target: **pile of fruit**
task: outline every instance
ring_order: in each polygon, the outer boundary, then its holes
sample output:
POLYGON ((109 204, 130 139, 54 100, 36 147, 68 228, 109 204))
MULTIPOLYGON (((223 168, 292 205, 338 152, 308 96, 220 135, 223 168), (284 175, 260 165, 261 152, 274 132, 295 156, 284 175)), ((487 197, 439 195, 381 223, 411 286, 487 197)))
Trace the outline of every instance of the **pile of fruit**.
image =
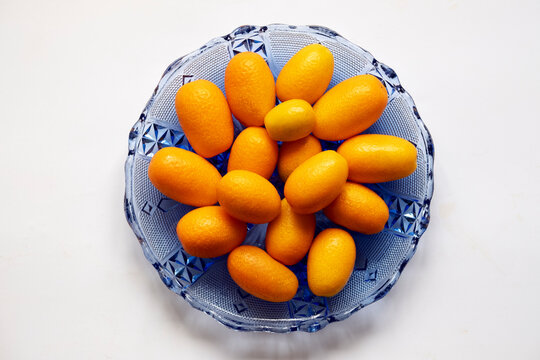
POLYGON ((333 296, 343 289, 352 273, 356 256, 355 242, 349 232, 339 228, 326 229, 315 237, 316 221, 315 213, 322 210, 331 221, 349 230, 371 235, 382 230, 389 217, 388 207, 377 194, 360 183, 374 183, 395 180, 410 175, 416 168, 416 148, 406 140, 394 136, 370 134, 358 135, 378 120, 387 105, 387 92, 382 83, 373 75, 358 75, 345 80, 326 91, 333 76, 334 60, 332 53, 322 45, 314 44, 303 48, 288 61, 275 80, 266 62, 260 55, 250 52, 240 53, 231 59, 225 71, 225 96, 215 84, 206 80, 196 80, 181 87, 176 95, 175 106, 179 121, 194 152, 172 147, 159 150, 150 161, 148 175, 155 187, 167 197, 197 208, 184 215, 178 222, 177 233, 184 250, 192 256, 210 258, 229 253, 227 264, 232 279, 245 291, 264 300, 278 302, 291 300, 298 290, 298 279, 287 266, 296 264, 307 255, 307 279, 310 290, 317 296, 333 296), (247 223, 258 224, 268 223, 264 250, 254 246, 242 245, 247 233, 247 223), (230 149, 227 172, 224 177, 207 159, 230 149), (283 200, 269 179, 277 167, 279 175, 285 184, 283 200), (345 140, 336 151, 323 151, 319 139, 330 141, 345 140), (235 140, 232 114, 245 128, 235 140), (276 95, 282 103, 276 106, 276 95))

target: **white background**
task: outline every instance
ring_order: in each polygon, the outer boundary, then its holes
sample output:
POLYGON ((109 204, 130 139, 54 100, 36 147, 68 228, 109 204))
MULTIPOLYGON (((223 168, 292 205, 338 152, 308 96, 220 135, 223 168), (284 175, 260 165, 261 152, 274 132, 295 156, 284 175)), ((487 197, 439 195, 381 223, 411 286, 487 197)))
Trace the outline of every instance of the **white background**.
POLYGON ((325 1, 220 1, 48 1, 0 0, 0 192, 0 359, 186 359, 315 358, 326 359, 540 359, 540 237, 538 233, 540 166, 538 145, 539 123, 540 6, 538 1, 325 1), (414 99, 435 140, 435 190, 430 227, 421 240, 417 253, 394 288, 386 298, 315 334, 295 333, 285 335, 235 332, 224 327, 168 291, 145 258, 123 215, 124 163, 129 132, 169 62, 242 24, 264 25, 273 22, 326 25, 374 54, 376 58, 393 67, 414 99))

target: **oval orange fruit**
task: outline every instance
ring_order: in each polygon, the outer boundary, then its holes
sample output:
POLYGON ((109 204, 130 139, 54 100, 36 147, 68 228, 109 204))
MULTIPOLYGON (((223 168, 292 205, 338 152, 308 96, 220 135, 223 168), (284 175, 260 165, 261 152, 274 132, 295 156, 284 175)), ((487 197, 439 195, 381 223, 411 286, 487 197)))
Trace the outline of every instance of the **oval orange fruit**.
POLYGON ((166 196, 172 199, 185 204, 195 206, 203 206, 212 205, 217 202, 217 184, 221 179, 221 175, 214 166, 205 159, 194 153, 183 149, 172 147, 168 147, 160 150, 154 155, 150 162, 148 169, 148 176, 153 185, 162 193, 166 196))
POLYGON ((322 148, 319 140, 311 135, 309 135, 304 138, 295 141, 283 143, 279 151, 278 166, 278 172, 281 179, 285 182, 289 176, 300 164, 314 155, 321 152, 322 148))
POLYGON ((269 222, 279 215, 281 207, 281 199, 275 187, 267 180, 258 174, 244 170, 234 170, 227 173, 218 184, 217 189, 217 195, 220 205, 224 207, 227 212, 234 217, 240 220, 251 223, 258 224, 269 222))
POLYGON ((265 60, 258 54, 251 52, 245 52, 235 55, 229 62, 225 71, 225 90, 228 103, 233 114, 244 126, 262 126, 264 122, 264 117, 275 105, 275 85, 274 78, 265 60))
POLYGON ((266 249, 269 255, 283 264, 288 265, 293 265, 299 262, 308 252, 312 242, 315 230, 316 222, 315 215, 311 214, 304 215, 295 213, 290 206, 285 198, 281 203, 281 211, 278 217, 268 224, 266 235, 266 249))
POLYGON ((278 157, 278 146, 276 142, 272 140, 265 129, 260 127, 248 127, 239 134, 233 144, 231 150, 228 163, 228 171, 237 170, 247 170, 258 174, 267 179, 270 178, 275 169, 278 157))
POLYGON ((325 140, 343 140, 355 135, 365 130, 378 120, 385 108, 387 103, 387 92, 383 84, 374 75, 358 75, 343 81, 335 86, 323 95, 313 107, 316 115, 316 122, 313 133, 317 138, 325 140))
POLYGON ((315 295, 328 297, 333 296, 340 292, 345 286, 353 271, 356 258, 356 247, 353 239, 349 233, 343 230, 335 228, 330 228, 321 232, 314 240, 308 255, 307 266, 307 273, 308 285, 310 289, 315 295))
POLYGON ((285 266, 274 259, 263 250, 254 246, 244 245, 238 247, 231 252, 228 257, 227 266, 232 279, 244 290, 250 294, 261 299, 272 302, 283 302, 291 300, 297 292, 298 286, 298 280, 293 272, 285 266))
POLYGON ((227 101, 219 88, 210 81, 199 79, 186 84, 181 87, 176 94, 175 103, 176 112, 181 126, 188 140, 196 153, 206 158, 215 156, 225 151, 231 146, 234 136, 234 132, 232 118, 227 101))
POLYGON ((278 141, 292 141, 300 139, 309 135, 313 129, 315 122, 315 114, 310 104, 304 100, 298 99, 293 99, 284 102, 276 106, 266 114, 264 122, 266 129, 271 138, 278 141))
POLYGON ((287 200, 295 212, 302 214, 314 213, 322 209, 331 203, 340 193, 348 175, 348 168, 346 160, 335 151, 329 150, 317 154, 305 161, 296 168, 287 179, 284 189, 284 193, 287 200))
POLYGON ((245 223, 232 217, 220 206, 208 206, 195 209, 184 215, 177 224, 177 235, 185 251, 192 256, 207 258, 217 257, 226 254, 238 246, 243 242, 247 232, 247 227, 245 223))
POLYGON ((349 179, 356 182, 365 183, 375 183, 395 180, 406 177, 415 171, 417 164, 417 151, 414 145, 404 139, 395 136, 374 134, 357 135, 347 140, 338 148, 337 152, 347 160, 349 167, 349 179))
POLYGON ((327 48, 320 44, 311 44, 298 51, 284 66, 280 72, 276 81, 276 91, 278 98, 282 101, 286 101, 292 99, 302 99, 312 104, 320 98, 326 90, 332 78, 334 69, 334 58, 332 53, 327 48))
POLYGON ((335 223, 343 226, 351 230, 366 234, 373 234, 382 231, 389 217, 389 210, 384 200, 377 195, 374 191, 360 184, 348 182, 343 186, 343 189, 339 195, 329 206, 324 209, 324 214, 335 223))

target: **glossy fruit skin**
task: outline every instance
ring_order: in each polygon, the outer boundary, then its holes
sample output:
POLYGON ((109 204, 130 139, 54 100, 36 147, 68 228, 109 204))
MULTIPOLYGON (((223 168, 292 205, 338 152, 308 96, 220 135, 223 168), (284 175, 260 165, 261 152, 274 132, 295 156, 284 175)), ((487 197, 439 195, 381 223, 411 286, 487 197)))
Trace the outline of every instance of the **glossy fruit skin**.
POLYGON ((326 90, 332 78, 334 69, 334 58, 332 53, 325 46, 318 44, 311 44, 298 51, 285 65, 278 76, 276 83, 276 91, 278 98, 282 101, 286 101, 292 99, 302 99, 311 104, 315 103, 323 94, 326 90))
POLYGON ((260 224, 270 222, 279 215, 281 208, 281 199, 275 187, 267 180, 261 176, 252 172, 244 170, 234 170, 227 173, 218 184, 217 189, 217 197, 219 202, 231 216, 243 221, 255 224, 260 224))
POLYGON ((387 92, 384 86, 377 78, 372 75, 358 75, 343 81, 335 86, 323 95, 313 107, 316 115, 316 123, 313 133, 319 139, 335 141, 338 140, 343 140, 355 135, 365 130, 378 120, 385 108, 388 100, 387 92))
POLYGON ((264 128, 258 127, 248 127, 239 134, 232 146, 228 163, 228 171, 237 170, 247 170, 258 174, 267 179, 270 178, 276 166, 278 157, 278 146, 276 142, 272 140, 264 128))
POLYGON ((305 161, 294 170, 286 181, 284 189, 284 194, 294 211, 300 214, 307 214, 314 213, 322 209, 331 203, 339 194, 346 181, 348 174, 348 168, 346 160, 335 151, 329 150, 317 154, 305 161))
POLYGON ((298 286, 298 280, 293 272, 282 264, 275 260, 262 249, 248 245, 243 245, 233 250, 229 255, 227 263, 229 272, 233 280, 244 290, 254 296, 267 301, 274 302, 283 302, 291 300, 297 292, 298 286))
POLYGON ((324 214, 335 223, 345 227, 350 230, 359 232, 365 234, 374 234, 382 231, 389 217, 389 210, 383 199, 370 189, 360 184, 348 182, 343 186, 342 192, 339 195, 329 206, 324 209, 324 214))
POLYGON ((225 90, 228 103, 233 114, 244 126, 262 126, 264 122, 264 117, 275 105, 276 100, 275 95, 275 85, 274 78, 265 60, 258 54, 251 52, 244 52, 236 55, 231 59, 226 68, 225 73, 225 90))
POLYGON ((406 177, 415 171, 417 164, 417 151, 414 145, 404 139, 390 135, 368 134, 355 136, 347 140, 338 148, 337 152, 347 160, 349 167, 349 180, 362 183, 375 183, 395 180, 406 177))
POLYGON ((148 169, 148 175, 151 182, 161 193, 170 198, 184 204, 194 206, 206 206, 215 204, 217 201, 217 184, 221 179, 221 175, 214 166, 202 157, 192 152, 183 149, 172 147, 168 147, 159 150, 153 157, 150 162, 148 169))
POLYGON ((304 138, 295 141, 283 143, 279 151, 278 166, 278 172, 281 179, 285 182, 289 176, 300 164, 314 155, 321 152, 322 148, 319 140, 311 135, 309 135, 304 138))
POLYGON ((307 273, 308 285, 310 289, 315 295, 329 297, 333 296, 340 292, 346 285, 353 271, 356 257, 356 248, 354 240, 349 233, 343 230, 335 228, 330 228, 321 232, 314 240, 308 255, 307 266, 307 273))
POLYGON ((267 131, 271 138, 278 141, 294 141, 300 139, 309 135, 315 126, 315 114, 310 104, 304 100, 298 99, 293 99, 284 102, 276 106, 266 114, 264 123, 267 131))
POLYGON ((234 131, 232 117, 226 98, 218 87, 210 81, 199 79, 184 85, 178 90, 175 100, 175 107, 179 122, 189 142, 197 154, 207 158, 215 156, 229 149, 233 141, 234 135, 234 131))
POLYGON ((281 211, 279 216, 269 223, 266 234, 266 250, 270 256, 285 265, 293 265, 299 262, 308 252, 312 242, 315 230, 316 222, 315 215, 311 214, 304 215, 295 213, 284 198, 281 203, 281 211))
POLYGON ((182 217, 177 225, 177 235, 185 251, 190 255, 198 257, 207 258, 217 257, 228 253, 235 248, 242 244, 245 238, 247 231, 246 223, 236 219, 231 216, 220 206, 208 206, 194 209, 182 217))

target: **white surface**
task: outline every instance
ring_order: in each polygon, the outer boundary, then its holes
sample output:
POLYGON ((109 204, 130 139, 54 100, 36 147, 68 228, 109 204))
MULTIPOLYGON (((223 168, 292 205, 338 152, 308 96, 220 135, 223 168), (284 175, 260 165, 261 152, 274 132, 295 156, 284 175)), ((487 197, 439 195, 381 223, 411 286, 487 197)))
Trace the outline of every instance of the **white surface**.
POLYGON ((540 320, 540 238, 538 228, 540 165, 537 141, 540 129, 538 112, 540 48, 538 43, 540 7, 538 1, 333 1, 329 2, 283 1, 264 2, 232 0, 225 7, 221 1, 4 1, 0 1, 0 99, 2 112, 0 230, 0 359, 236 359, 240 358, 423 359, 539 359, 540 320), (325 25, 372 52, 376 58, 393 67, 414 99, 436 142, 435 187, 431 224, 398 284, 385 299, 316 334, 295 333, 287 335, 233 332, 194 309, 165 288, 145 258, 123 215, 124 162, 127 152, 127 135, 169 62, 242 24, 266 24, 274 22, 325 25))

